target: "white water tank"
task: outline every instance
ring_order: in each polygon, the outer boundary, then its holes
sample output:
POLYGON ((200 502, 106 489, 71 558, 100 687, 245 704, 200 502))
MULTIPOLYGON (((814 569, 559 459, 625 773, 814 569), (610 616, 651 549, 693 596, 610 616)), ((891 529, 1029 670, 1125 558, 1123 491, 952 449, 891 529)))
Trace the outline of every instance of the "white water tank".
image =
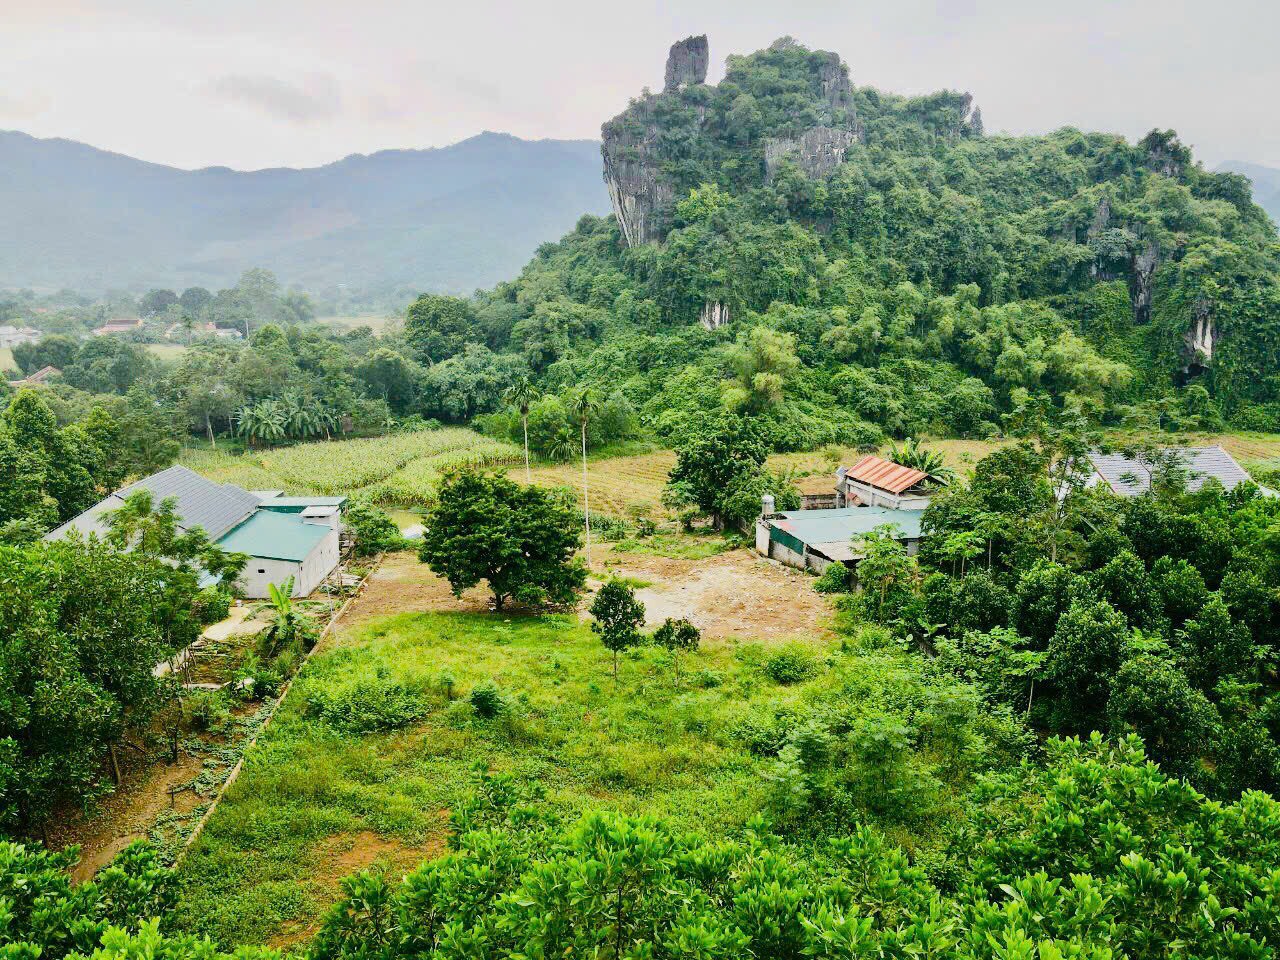
POLYGON ((773 495, 765 493, 762 497, 762 516, 772 516, 775 512, 775 499, 773 495))

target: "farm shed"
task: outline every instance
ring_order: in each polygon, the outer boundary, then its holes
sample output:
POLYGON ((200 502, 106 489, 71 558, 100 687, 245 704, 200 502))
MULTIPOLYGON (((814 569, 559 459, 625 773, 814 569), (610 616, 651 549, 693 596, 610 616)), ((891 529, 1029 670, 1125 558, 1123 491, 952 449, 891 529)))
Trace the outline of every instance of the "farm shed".
POLYGON ((868 454, 849 467, 841 467, 836 473, 836 488, 841 499, 840 506, 856 506, 885 507, 897 510, 923 510, 928 506, 933 494, 943 483, 928 473, 868 454))
POLYGON ((338 565, 341 497, 295 498, 265 498, 231 484, 217 484, 184 467, 176 465, 124 487, 45 536, 52 541, 75 531, 81 536, 102 535, 108 530, 107 514, 119 508, 130 494, 140 490, 150 491, 155 505, 172 497, 181 531, 199 528, 223 549, 249 554, 250 559, 239 585, 245 597, 257 599, 268 596, 267 583, 283 583, 290 575, 295 577, 293 596, 306 596, 338 565), (284 500, 281 510, 268 509, 266 504, 284 500))
POLYGON ((756 531, 756 546, 759 553, 791 566, 821 573, 831 562, 840 561, 853 566, 859 558, 854 551, 853 540, 885 524, 895 524, 899 530, 898 540, 906 545, 909 554, 915 554, 919 546, 922 510, 900 510, 870 506, 863 507, 792 511, 766 515, 758 521, 756 531))

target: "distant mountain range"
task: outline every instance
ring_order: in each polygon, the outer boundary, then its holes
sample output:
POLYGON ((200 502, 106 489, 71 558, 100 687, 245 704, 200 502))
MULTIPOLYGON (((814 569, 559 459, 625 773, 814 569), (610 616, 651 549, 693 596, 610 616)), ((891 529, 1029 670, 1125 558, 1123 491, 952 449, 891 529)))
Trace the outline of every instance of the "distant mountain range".
POLYGON ((228 286, 244 270, 258 265, 273 270, 283 282, 321 291, 342 283, 348 290, 376 293, 404 290, 466 292, 514 276, 539 244, 566 233, 584 212, 606 213, 610 205, 602 178, 599 144, 592 141, 527 141, 505 134, 485 133, 445 148, 357 154, 321 167, 241 172, 222 167, 188 171, 142 161, 75 142, 0 131, 0 287, 71 288, 87 291, 128 287, 228 286))
POLYGON ((1253 192, 1255 202, 1266 210, 1273 221, 1280 226, 1280 170, 1242 161, 1228 161, 1219 165, 1218 170, 1224 170, 1242 174, 1249 177, 1253 182, 1254 188, 1253 192))

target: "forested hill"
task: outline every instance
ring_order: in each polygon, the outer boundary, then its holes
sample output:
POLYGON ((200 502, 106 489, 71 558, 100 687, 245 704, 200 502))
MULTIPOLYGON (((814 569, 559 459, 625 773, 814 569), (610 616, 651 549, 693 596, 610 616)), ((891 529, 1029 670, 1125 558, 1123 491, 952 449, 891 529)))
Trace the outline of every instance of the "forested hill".
POLYGON ((604 212, 609 206, 599 173, 598 145, 590 141, 527 141, 503 134, 486 133, 446 148, 358 154, 322 167, 241 172, 219 167, 186 172, 63 140, 41 140, 16 132, 0 132, 0 287, 77 288, 228 286, 247 268, 268 266, 285 282, 320 291, 344 283, 348 289, 380 293, 400 288, 468 292, 515 273, 539 243, 562 235, 583 211, 604 212))
POLYGON ((1280 169, 1239 161, 1228 161, 1219 166, 1219 170, 1240 174, 1249 178, 1252 182, 1254 199, 1271 217, 1275 222, 1280 223, 1280 169))
POLYGON ((1172 131, 1156 129, 1139 141, 1066 128, 1038 137, 990 136, 970 95, 948 91, 911 99, 853 83, 841 57, 784 39, 750 56, 731 56, 721 83, 706 85, 707 39, 691 38, 673 46, 662 92, 642 94, 603 128, 603 161, 616 217, 583 219, 574 233, 542 250, 515 281, 500 285, 472 306, 491 347, 521 352, 549 387, 592 379, 622 391, 660 431, 697 409, 726 405, 775 419, 774 441, 782 446, 865 436, 867 426, 897 435, 926 428, 965 434, 988 432, 1029 392, 1084 406, 1113 424, 1141 407, 1163 426, 1242 425, 1280 429, 1280 251, 1274 226, 1253 200, 1245 176, 1205 171, 1172 131))

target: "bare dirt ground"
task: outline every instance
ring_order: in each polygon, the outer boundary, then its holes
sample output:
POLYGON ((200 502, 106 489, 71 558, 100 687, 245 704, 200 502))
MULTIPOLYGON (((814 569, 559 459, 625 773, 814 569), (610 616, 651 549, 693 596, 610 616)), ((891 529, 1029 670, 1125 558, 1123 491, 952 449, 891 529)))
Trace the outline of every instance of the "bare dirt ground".
MULTIPOLYGON (((772 640, 829 635, 830 606, 827 600, 812 589, 812 577, 740 549, 700 560, 615 551, 606 545, 595 546, 592 567, 593 586, 612 575, 649 583, 637 590, 637 597, 645 604, 647 626, 655 627, 668 617, 690 619, 709 640, 733 638, 772 640)), ((465 592, 461 598, 454 597, 447 582, 431 573, 412 553, 389 555, 369 580, 364 594, 351 608, 342 623, 347 626, 374 617, 413 611, 484 612, 490 610, 490 597, 483 587, 465 592)))
POLYGON ((387 555, 378 568, 369 577, 363 594, 351 606, 340 622, 340 628, 372 618, 406 612, 486 612, 491 608, 490 594, 482 587, 466 591, 461 598, 454 597, 448 582, 432 573, 411 551, 387 555))
POLYGON ((595 568, 612 575, 648 581, 650 585, 637 589, 636 595, 645 605, 647 627, 654 628, 666 618, 687 618, 697 626, 708 640, 735 638, 766 640, 829 636, 831 612, 828 600, 813 590, 813 577, 763 558, 745 548, 703 559, 672 558, 628 552, 602 551, 595 568))
MULTIPOLYGON (((392 878, 406 874, 422 863, 437 858, 448 851, 444 836, 432 839, 421 845, 408 845, 367 830, 354 833, 339 834, 327 839, 315 849, 316 867, 312 884, 327 902, 333 902, 338 896, 342 879, 357 872, 373 867, 384 869, 392 878)), ((288 950, 311 939, 319 931, 319 921, 287 924, 265 945, 274 949, 288 950)))
POLYGON ((187 813, 208 799, 187 790, 169 797, 168 789, 192 782, 201 772, 203 759, 183 752, 176 764, 144 763, 124 772, 121 785, 88 817, 77 815, 60 820, 50 832, 50 847, 58 850, 76 843, 80 848, 80 860, 70 873, 76 883, 88 880, 134 840, 145 838, 158 817, 171 809, 179 813, 187 813))

